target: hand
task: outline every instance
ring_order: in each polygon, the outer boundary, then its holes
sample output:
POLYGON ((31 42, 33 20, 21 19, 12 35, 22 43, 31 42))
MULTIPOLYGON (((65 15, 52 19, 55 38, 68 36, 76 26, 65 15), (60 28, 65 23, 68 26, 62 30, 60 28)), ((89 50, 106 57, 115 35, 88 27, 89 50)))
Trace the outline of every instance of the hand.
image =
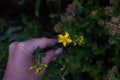
MULTIPOLYGON (((3 80, 41 80, 44 73, 46 69, 45 67, 42 67, 42 73, 35 74, 35 71, 33 70, 29 70, 29 67, 33 65, 35 62, 35 60, 32 54, 34 50, 38 47, 42 50, 45 48, 50 47, 54 47, 54 46, 57 42, 57 40, 55 39, 43 38, 39 38, 37 39, 33 39, 21 42, 16 42, 12 43, 9 47, 9 54, 8 59, 7 66, 3 80)), ((55 51, 51 49, 47 51, 46 52, 46 56, 44 57, 42 57, 42 63, 44 63, 48 65, 50 61, 51 61, 56 58, 56 55, 60 54, 62 52, 62 48, 59 48, 55 51)))

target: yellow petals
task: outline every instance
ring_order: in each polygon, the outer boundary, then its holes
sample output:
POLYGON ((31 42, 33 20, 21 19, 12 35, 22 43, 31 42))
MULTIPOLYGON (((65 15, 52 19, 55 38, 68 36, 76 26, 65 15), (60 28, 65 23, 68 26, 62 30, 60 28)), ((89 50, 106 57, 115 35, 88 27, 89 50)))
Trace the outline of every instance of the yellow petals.
POLYGON ((28 69, 31 70, 37 68, 37 66, 35 65, 33 66, 32 66, 28 69))
POLYGON ((59 36, 58 34, 59 38, 63 38, 64 37, 61 33, 59 36))
POLYGON ((58 43, 63 43, 63 46, 65 46, 72 42, 72 39, 69 38, 69 33, 67 32, 65 32, 65 35, 60 34, 59 36, 58 34, 58 43))
POLYGON ((82 36, 80 36, 78 43, 80 45, 84 44, 85 42, 84 41, 84 37, 82 36))
POLYGON ((84 36, 80 36, 80 37, 75 36, 76 39, 73 41, 74 46, 76 46, 78 44, 79 45, 83 45, 85 42, 84 36))
POLYGON ((69 33, 67 32, 65 32, 65 36, 64 37, 68 38, 69 37, 69 33))
POLYGON ((34 73, 38 74, 39 70, 40 69, 36 68, 36 72, 34 73))
POLYGON ((35 65, 32 66, 28 69, 31 70, 35 69, 35 73, 38 74, 40 72, 42 72, 42 68, 39 67, 35 65))
POLYGON ((74 47, 75 46, 78 44, 76 42, 72 42, 74 43, 74 47))
POLYGON ((72 39, 67 39, 66 38, 67 42, 71 43, 72 41, 72 39))
POLYGON ((42 68, 38 68, 40 67, 36 68, 36 72, 34 73, 38 74, 38 72, 42 72, 42 68))
POLYGON ((42 66, 46 68, 48 67, 47 64, 42 63, 42 66))
POLYGON ((65 47, 67 44, 67 42, 64 41, 63 44, 65 47))
POLYGON ((76 35, 72 38, 75 40, 73 40, 69 37, 69 33, 67 32, 66 31, 64 35, 61 35, 63 34, 58 35, 58 43, 62 43, 64 47, 65 46, 66 46, 73 42, 73 43, 75 47, 78 43, 78 45, 83 45, 85 42, 84 38, 85 37, 81 36, 80 37, 76 35))
POLYGON ((66 31, 64 35, 61 35, 63 34, 58 35, 58 43, 62 43, 64 47, 65 46, 66 46, 73 42, 73 44, 75 47, 78 43, 78 45, 83 45, 85 42, 85 40, 84 36, 80 36, 76 35, 72 37, 73 39, 73 40, 69 37, 69 33, 67 32, 66 31))
POLYGON ((63 40, 59 38, 58 41, 59 43, 63 42, 63 40))

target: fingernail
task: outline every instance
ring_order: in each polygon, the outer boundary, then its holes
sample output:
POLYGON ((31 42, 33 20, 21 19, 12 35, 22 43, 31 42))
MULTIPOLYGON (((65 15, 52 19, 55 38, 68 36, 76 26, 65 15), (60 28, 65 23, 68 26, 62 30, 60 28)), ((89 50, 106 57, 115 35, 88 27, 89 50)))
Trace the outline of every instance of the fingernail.
POLYGON ((58 48, 55 52, 55 54, 56 56, 60 54, 63 50, 63 48, 58 48))

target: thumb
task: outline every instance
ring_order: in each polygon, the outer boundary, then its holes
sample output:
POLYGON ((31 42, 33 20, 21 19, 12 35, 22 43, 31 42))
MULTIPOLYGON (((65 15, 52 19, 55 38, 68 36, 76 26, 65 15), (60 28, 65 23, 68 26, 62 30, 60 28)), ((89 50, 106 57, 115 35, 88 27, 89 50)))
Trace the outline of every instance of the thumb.
MULTIPOLYGON (((46 56, 44 57, 42 57, 42 63, 48 65, 50 62, 51 61, 55 58, 57 58, 55 57, 63 51, 63 49, 62 48, 58 48, 56 51, 52 50, 50 50, 46 52, 46 56)), ((46 69, 45 67, 41 66, 43 71, 42 73, 43 75, 46 69)))

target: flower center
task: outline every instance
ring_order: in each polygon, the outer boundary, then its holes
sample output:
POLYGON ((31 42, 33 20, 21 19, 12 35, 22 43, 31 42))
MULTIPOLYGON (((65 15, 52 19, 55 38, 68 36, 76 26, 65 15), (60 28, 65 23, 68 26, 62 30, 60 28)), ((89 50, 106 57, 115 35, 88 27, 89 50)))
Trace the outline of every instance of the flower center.
POLYGON ((67 42, 67 40, 64 36, 63 41, 67 42))

